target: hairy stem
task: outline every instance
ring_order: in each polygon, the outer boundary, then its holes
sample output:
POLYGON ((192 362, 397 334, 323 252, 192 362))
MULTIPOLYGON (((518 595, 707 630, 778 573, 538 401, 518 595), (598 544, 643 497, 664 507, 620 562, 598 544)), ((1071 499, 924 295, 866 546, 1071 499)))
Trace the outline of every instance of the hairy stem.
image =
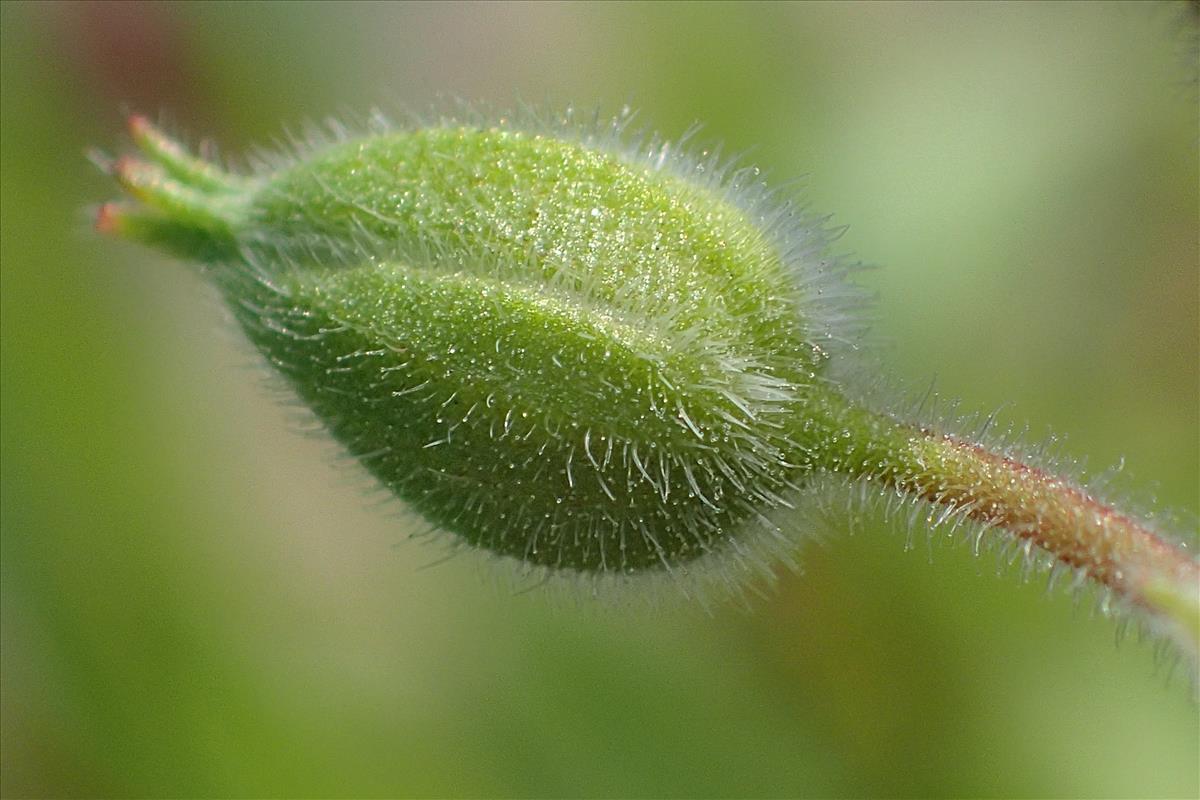
POLYGON ((824 416, 836 427, 823 439, 834 445, 826 455, 826 467, 849 477, 870 479, 945 509, 943 519, 954 515, 991 526, 1044 551, 1061 564, 1079 570, 1126 602, 1146 612, 1155 626, 1172 637, 1195 663, 1200 645, 1200 562, 1181 545, 1165 538, 1145 522, 1100 501, 1075 482, 958 437, 900 422, 890 417, 865 411, 831 394, 822 399, 824 416))

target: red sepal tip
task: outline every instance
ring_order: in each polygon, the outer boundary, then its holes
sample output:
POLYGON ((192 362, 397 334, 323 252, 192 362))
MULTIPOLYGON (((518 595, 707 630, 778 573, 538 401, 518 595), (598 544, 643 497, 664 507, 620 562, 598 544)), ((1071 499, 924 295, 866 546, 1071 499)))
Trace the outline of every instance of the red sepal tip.
POLYGON ((94 225, 94 229, 98 232, 104 234, 119 234, 121 228, 122 216, 120 208, 116 203, 109 202, 101 205, 97 213, 94 225))
POLYGON ((144 138, 153 130, 153 126, 145 116, 140 114, 131 114, 127 121, 127 127, 131 135, 136 139, 140 139, 144 138))

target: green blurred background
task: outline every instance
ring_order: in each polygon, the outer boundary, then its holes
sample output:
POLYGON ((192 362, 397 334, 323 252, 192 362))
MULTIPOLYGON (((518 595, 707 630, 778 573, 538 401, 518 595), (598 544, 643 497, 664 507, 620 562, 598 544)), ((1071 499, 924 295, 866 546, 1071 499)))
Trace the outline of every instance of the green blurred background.
POLYGON ((903 537, 881 523, 803 550, 804 576, 781 573, 777 590, 752 608, 600 608, 535 592, 514 596, 486 559, 470 555, 424 570, 442 551, 407 540, 407 523, 263 384, 263 373, 209 290, 189 271, 154 253, 91 234, 85 208, 116 193, 82 156, 89 144, 119 150, 124 109, 162 113, 179 130, 218 141, 230 156, 282 138, 284 126, 384 103, 422 107, 442 94, 507 106, 519 99, 616 109, 631 101, 642 123, 674 136, 699 119, 708 138, 752 159, 849 229, 837 248, 884 267, 861 278, 880 298, 875 335, 896 375, 921 390, 935 373, 940 391, 983 413, 1003 404, 1007 420, 1067 436, 1067 450, 1101 469, 1125 457, 1131 495, 1195 516, 1198 503, 1198 182, 1194 32, 1184 4, 521 4, 4 4, 2 14, 2 791, 7 796, 812 796, 1197 796, 1200 728, 1185 676, 1166 682, 1149 645, 1113 644, 1115 625, 1011 572, 996 578, 994 558, 947 546, 903 552, 903 537))

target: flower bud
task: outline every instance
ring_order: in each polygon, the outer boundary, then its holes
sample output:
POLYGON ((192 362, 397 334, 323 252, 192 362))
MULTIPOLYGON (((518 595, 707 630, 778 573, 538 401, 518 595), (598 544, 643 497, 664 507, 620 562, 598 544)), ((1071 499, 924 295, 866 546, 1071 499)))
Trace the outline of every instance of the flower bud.
POLYGON ((676 156, 669 145, 647 146, 641 156, 611 137, 565 127, 553 133, 457 124, 387 132, 331 143, 252 178, 234 176, 193 158, 139 117, 130 126, 148 161, 120 159, 111 170, 140 206, 104 206, 97 226, 160 245, 205 264, 247 336, 329 430, 379 481, 431 522, 476 546, 534 565, 591 573, 673 569, 706 554, 744 554, 755 540, 779 535, 771 514, 814 466, 792 420, 821 386, 829 324, 807 310, 800 275, 822 242, 818 229, 790 231, 791 242, 740 183, 753 178, 747 171, 724 180, 709 175, 715 164, 676 156))
POLYGON ((691 571, 726 579, 730 566, 762 568, 761 551, 787 557, 790 543, 775 520, 819 474, 902 503, 937 507, 928 524, 1004 533, 1031 564, 1041 556, 1110 591, 1122 606, 1139 611, 1200 664, 1200 562, 1167 533, 1013 451, 901 420, 852 401, 828 374, 840 302, 852 294, 825 256, 821 225, 774 206, 747 172, 726 175, 713 159, 692 160, 664 144, 622 145, 620 135, 565 124, 553 128, 451 123, 333 141, 250 177, 234 176, 192 156, 139 117, 130 130, 147 159, 122 158, 106 166, 138 204, 102 206, 96 227, 156 245, 201 263, 249 338, 337 440, 382 484, 437 527, 470 544, 531 567, 587 575, 691 571))

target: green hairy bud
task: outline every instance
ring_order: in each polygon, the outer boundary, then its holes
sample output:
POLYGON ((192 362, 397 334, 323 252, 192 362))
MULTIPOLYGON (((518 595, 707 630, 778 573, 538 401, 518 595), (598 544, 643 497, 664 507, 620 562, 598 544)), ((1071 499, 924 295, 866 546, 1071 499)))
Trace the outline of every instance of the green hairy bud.
POLYGON ((1137 609, 1194 655, 1200 615, 1196 559, 1149 524, 1106 504, 1072 481, 950 433, 901 421, 857 402, 836 368, 851 352, 854 295, 818 221, 774 201, 751 169, 729 170, 714 157, 691 158, 666 142, 622 136, 622 123, 579 125, 568 114, 553 123, 447 122, 401 130, 382 125, 360 137, 344 135, 242 177, 195 158, 138 116, 129 126, 144 158, 122 158, 106 166, 137 203, 101 207, 98 228, 162 247, 199 264, 223 295, 245 334, 330 432, 374 477, 428 521, 471 545, 549 572, 595 575, 702 571, 715 563, 729 575, 756 570, 793 547, 787 524, 793 508, 832 476, 928 506, 931 524, 968 524, 996 533, 1106 589, 1121 607, 1137 609))

